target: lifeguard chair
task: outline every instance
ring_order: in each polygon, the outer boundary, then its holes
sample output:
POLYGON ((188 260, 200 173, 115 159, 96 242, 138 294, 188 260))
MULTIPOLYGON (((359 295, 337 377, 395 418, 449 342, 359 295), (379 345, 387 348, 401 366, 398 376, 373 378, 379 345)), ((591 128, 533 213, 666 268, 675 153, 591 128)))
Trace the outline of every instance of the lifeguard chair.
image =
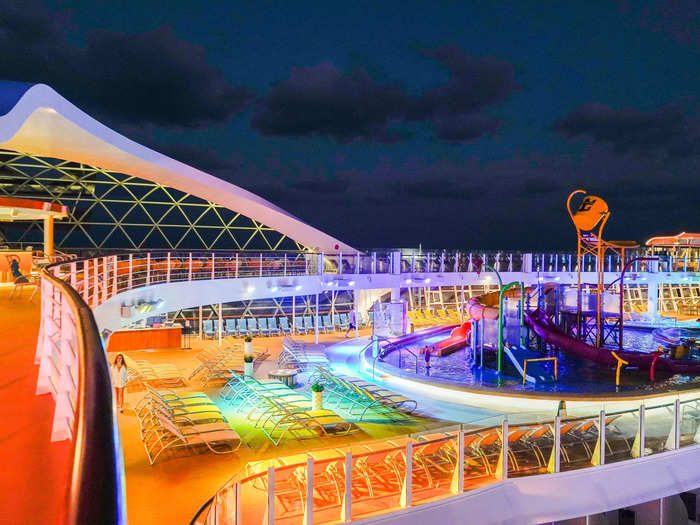
POLYGON ((639 247, 635 241, 607 241, 603 239, 603 230, 611 213, 607 204, 602 198, 591 195, 587 195, 585 190, 577 189, 568 196, 566 206, 577 233, 577 316, 576 320, 578 337, 584 339, 589 338, 599 347, 604 343, 605 333, 614 331, 614 327, 606 327, 603 312, 603 296, 605 288, 604 279, 604 259, 608 250, 620 257, 621 265, 624 265, 626 249, 639 247), (595 257, 596 263, 597 282, 595 286, 596 303, 595 330, 584 330, 583 322, 581 290, 582 285, 581 276, 583 265, 583 258, 587 254, 595 257), (573 211, 571 207, 572 198, 578 194, 585 195, 577 209, 573 211))

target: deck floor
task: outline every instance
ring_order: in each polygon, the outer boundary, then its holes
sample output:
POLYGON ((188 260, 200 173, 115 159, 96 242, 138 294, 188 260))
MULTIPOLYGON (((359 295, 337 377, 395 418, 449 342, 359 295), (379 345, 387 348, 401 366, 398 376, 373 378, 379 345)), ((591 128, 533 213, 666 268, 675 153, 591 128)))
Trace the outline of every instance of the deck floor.
POLYGON ((3 463, 0 472, 0 522, 4 524, 16 524, 37 523, 47 524, 63 522, 66 497, 71 465, 72 445, 70 441, 50 443, 51 429, 55 404, 50 394, 35 396, 38 367, 34 362, 39 325, 40 300, 38 295, 29 301, 30 289, 25 290, 22 295, 10 301, 11 285, 0 285, 0 376, 0 420, 4 422, 0 430, 0 457, 3 463))
MULTIPOLYGON (((234 428, 241 434, 244 444, 237 452, 225 455, 206 453, 164 459, 151 466, 148 461, 138 433, 139 429, 132 407, 145 395, 143 391, 126 392, 124 413, 119 415, 119 421, 125 464, 128 515, 130 525, 158 523, 185 523, 191 519, 199 507, 227 481, 241 470, 247 462, 278 457, 315 449, 340 446, 352 443, 406 434, 406 433, 446 425, 444 421, 418 418, 412 427, 373 423, 360 423, 361 432, 348 436, 337 436, 296 441, 287 440, 275 448, 260 432, 249 426, 225 404, 217 401, 220 387, 204 390, 218 404, 234 428)), ((191 343, 192 349, 143 350, 124 352, 131 357, 157 363, 173 363, 187 377, 198 364, 196 354, 204 346, 214 341, 200 341, 193 337, 191 343)), ((267 377, 267 371, 277 368, 276 362, 282 346, 282 337, 262 337, 254 339, 254 351, 269 350, 270 356, 256 372, 256 377, 267 377)), ((320 342, 325 343, 335 342, 344 339, 341 333, 322 335, 320 342)), ((196 378, 177 391, 202 390, 196 378)), ((299 336, 294 338, 313 342, 313 336, 299 336)), ((115 354, 108 354, 111 360, 115 354)))

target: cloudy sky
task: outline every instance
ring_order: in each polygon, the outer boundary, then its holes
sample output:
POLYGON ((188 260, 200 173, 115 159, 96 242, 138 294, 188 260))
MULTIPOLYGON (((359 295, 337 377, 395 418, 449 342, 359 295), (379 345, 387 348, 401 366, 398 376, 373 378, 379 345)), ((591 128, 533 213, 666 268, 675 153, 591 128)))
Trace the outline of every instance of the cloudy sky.
POLYGON ((263 196, 310 223, 358 247, 512 248, 517 249, 573 248, 576 239, 563 205, 570 190, 580 187, 606 198, 613 212, 607 227, 610 238, 643 240, 653 234, 700 230, 700 0, 567 2, 517 1, 508 3, 432 1, 334 2, 195 1, 139 2, 0 0, 0 78, 47 83, 87 112, 131 138, 263 196))

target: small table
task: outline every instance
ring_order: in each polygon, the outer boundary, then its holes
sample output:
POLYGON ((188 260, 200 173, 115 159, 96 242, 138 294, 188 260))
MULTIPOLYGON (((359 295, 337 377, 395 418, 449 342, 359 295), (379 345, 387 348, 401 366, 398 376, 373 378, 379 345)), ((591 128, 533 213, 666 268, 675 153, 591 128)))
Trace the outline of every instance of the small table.
POLYGON ((280 369, 272 371, 268 373, 268 379, 275 379, 280 381, 289 387, 294 388, 296 384, 295 380, 298 373, 298 369, 280 369))

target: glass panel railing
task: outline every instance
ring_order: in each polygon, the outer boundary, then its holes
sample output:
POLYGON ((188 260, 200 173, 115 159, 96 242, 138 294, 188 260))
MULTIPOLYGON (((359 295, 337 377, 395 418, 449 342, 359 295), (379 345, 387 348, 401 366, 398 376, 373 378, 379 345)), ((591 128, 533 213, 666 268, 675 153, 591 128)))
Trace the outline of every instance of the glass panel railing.
POLYGON ((412 452, 412 475, 411 486, 412 496, 411 500, 413 505, 453 494, 453 486, 457 470, 458 454, 458 434, 437 434, 425 436, 432 439, 413 443, 412 452))
POLYGON ((319 524, 343 522, 344 517, 343 501, 345 493, 345 457, 338 457, 313 462, 313 523, 319 524))
POLYGON ((508 453, 509 457, 508 472, 508 477, 518 477, 546 473, 550 462, 554 444, 553 437, 553 422, 544 421, 539 423, 523 425, 509 425, 509 432, 508 453))
POLYGON ((589 467, 600 462, 598 438, 598 416, 589 416, 580 418, 567 418, 561 422, 560 431, 560 446, 561 452, 560 467, 560 471, 572 470, 589 467))
POLYGON ((700 443, 700 400, 680 401, 680 446, 683 447, 694 445, 700 443))
MULTIPOLYGON (((274 474, 274 524, 295 525, 301 523, 306 509, 306 463, 296 464, 276 468, 274 474)), ((243 497, 243 500, 247 506, 247 500, 243 497)), ((248 523, 246 520, 241 523, 248 523)))
POLYGON ((245 479, 240 482, 240 504, 236 508, 240 513, 239 523, 264 523, 267 516, 268 502, 268 474, 265 472, 245 479))
POLYGON ((639 445, 635 446, 635 442, 639 443, 640 415, 639 409, 634 409, 629 411, 612 414, 606 416, 605 438, 606 444, 605 463, 612 463, 637 457, 639 453, 639 445))
POLYGON ((401 506, 401 498, 406 468, 404 449, 388 448, 381 448, 361 453, 353 453, 352 460, 352 493, 351 497, 352 519, 388 512, 401 506))
POLYGON ((502 449, 501 426, 485 428, 476 431, 466 432, 464 440, 465 470, 465 476, 464 489, 468 490, 498 481, 501 477, 499 473, 502 459, 501 453, 502 449))
POLYGON ((649 455, 673 449, 674 438, 672 434, 674 427, 674 404, 667 404, 662 406, 652 407, 646 407, 645 412, 645 455, 649 455))

